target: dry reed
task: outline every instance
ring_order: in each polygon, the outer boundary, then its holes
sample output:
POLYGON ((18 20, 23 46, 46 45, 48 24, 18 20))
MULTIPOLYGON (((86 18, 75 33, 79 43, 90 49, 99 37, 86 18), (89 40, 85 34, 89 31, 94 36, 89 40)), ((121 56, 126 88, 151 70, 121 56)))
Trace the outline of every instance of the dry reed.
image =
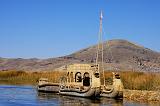
MULTIPOLYGON (((37 80, 42 77, 50 79, 48 80, 54 82, 59 82, 61 77, 67 74, 63 71, 54 71, 36 72, 32 72, 18 71, 12 70, 10 71, 0 71, 0 83, 18 84, 36 84, 37 80)), ((120 72, 120 75, 125 88, 125 89, 138 90, 160 90, 160 73, 154 73, 136 72, 127 71, 125 72, 120 72)), ((111 84, 112 82, 112 73, 106 71, 105 74, 105 78, 106 84, 111 84)), ((103 76, 101 73, 101 79, 103 85, 103 76)))

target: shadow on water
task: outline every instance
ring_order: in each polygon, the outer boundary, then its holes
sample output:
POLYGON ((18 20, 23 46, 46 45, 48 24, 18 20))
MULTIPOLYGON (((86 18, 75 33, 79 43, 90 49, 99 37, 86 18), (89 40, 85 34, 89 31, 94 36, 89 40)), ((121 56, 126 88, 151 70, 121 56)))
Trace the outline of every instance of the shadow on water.
POLYGON ((66 96, 59 95, 50 93, 38 93, 37 98, 38 100, 42 102, 45 101, 53 101, 57 100, 58 102, 57 104, 64 106, 62 105, 69 106, 97 106, 106 105, 119 106, 123 106, 123 101, 122 99, 118 100, 105 98, 101 98, 91 99, 78 97, 66 96))

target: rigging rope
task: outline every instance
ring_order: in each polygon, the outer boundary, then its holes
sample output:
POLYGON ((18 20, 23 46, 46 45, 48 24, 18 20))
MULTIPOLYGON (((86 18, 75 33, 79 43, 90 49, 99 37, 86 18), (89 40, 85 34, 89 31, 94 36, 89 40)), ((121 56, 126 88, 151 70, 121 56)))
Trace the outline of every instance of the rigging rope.
POLYGON ((100 48, 101 45, 101 59, 102 69, 103 75, 103 79, 104 83, 103 81, 105 87, 105 82, 104 69, 104 58, 103 54, 104 56, 103 51, 103 46, 102 33, 102 21, 103 15, 102 17, 102 12, 101 10, 100 19, 100 25, 98 37, 98 43, 97 52, 96 61, 96 65, 98 65, 99 56, 100 48))

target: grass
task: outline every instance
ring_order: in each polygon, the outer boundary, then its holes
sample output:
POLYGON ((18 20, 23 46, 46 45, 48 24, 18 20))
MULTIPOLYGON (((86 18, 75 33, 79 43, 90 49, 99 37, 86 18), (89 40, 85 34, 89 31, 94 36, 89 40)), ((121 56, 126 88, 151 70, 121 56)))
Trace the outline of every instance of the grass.
POLYGON ((140 90, 160 90, 160 73, 152 73, 136 72, 121 72, 120 75, 121 73, 121 78, 124 85, 125 89, 140 90))
MULTIPOLYGON (((65 72, 55 71, 36 72, 32 72, 18 71, 13 70, 9 71, 0 71, 0 83, 3 84, 31 84, 35 85, 36 84, 38 79, 42 77, 47 78, 51 81, 54 82, 60 82, 60 78, 66 74, 65 72)), ((138 90, 160 90, 160 73, 153 73, 135 72, 128 71, 124 72, 120 72, 120 75, 125 88, 125 89, 138 90)), ((113 83, 112 82, 112 73, 110 72, 105 72, 105 79, 107 84, 113 83)))
POLYGON ((33 84, 33 85, 37 83, 38 79, 42 77, 44 78, 48 78, 49 80, 50 81, 55 82, 59 82, 59 78, 60 79, 62 75, 63 77, 65 73, 63 72, 53 71, 55 72, 33 72, 17 71, 14 70, 10 71, 1 71, 0 74, 0 83, 3 84, 3 83, 6 84, 6 83, 9 84, 33 84))

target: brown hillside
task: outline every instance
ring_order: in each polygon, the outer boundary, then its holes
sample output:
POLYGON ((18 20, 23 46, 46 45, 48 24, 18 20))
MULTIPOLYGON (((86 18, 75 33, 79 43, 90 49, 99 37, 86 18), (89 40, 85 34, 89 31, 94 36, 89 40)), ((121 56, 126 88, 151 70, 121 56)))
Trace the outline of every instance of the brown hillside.
MULTIPOLYGON (((130 70, 147 71, 160 71, 160 53, 156 52, 151 50, 127 41, 125 40, 111 40, 107 42, 104 42, 104 55, 105 69, 110 70, 130 70)), ((97 46, 93 46, 79 51, 70 55, 73 58, 75 58, 84 62, 95 62, 96 52, 97 46)))
MULTIPOLYGON (((104 54, 105 70, 125 70, 144 71, 149 71, 160 72, 160 53, 156 52, 151 50, 127 41, 125 40, 111 40, 107 42, 104 42, 104 54)), ((56 68, 60 67, 67 64, 76 63, 82 63, 80 62, 87 63, 95 63, 96 51, 97 46, 95 45, 79 51, 70 55, 69 55, 62 57, 45 59, 41 60, 42 59, 20 59, 22 58, 14 59, 10 59, 0 58, 0 70, 8 70, 12 69, 19 70, 33 70, 37 71, 41 70, 52 70, 56 68)))

